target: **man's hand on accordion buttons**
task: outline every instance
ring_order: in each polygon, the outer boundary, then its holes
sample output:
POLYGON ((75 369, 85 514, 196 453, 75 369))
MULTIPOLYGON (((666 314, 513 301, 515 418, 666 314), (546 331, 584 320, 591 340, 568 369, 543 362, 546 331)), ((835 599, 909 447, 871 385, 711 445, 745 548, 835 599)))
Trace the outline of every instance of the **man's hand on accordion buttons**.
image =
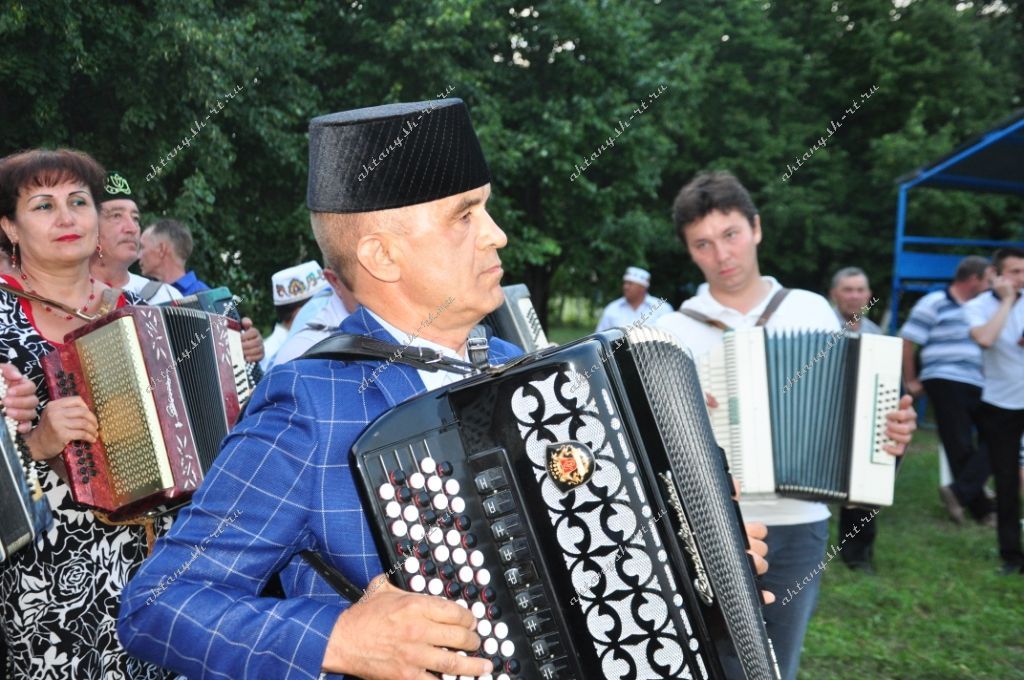
POLYGON ((457 655, 454 650, 476 651, 482 643, 475 631, 476 620, 471 612, 455 603, 438 597, 406 592, 392 586, 382 573, 371 582, 363 599, 354 604, 339 617, 330 636, 322 666, 324 671, 360 677, 366 680, 435 680, 439 674, 476 677, 491 673, 494 667, 488 659, 457 655))
POLYGON ((17 422, 17 430, 23 434, 27 434, 32 428, 32 421, 36 415, 36 410, 39 403, 34 383, 22 375, 16 366, 5 363, 0 366, 0 374, 7 384, 7 392, 2 402, 5 415, 17 422))
POLYGON ((42 413, 39 424, 25 439, 31 451, 32 458, 36 460, 46 460, 59 455, 70 441, 80 440, 92 443, 97 442, 98 432, 98 422, 94 414, 90 411, 80 396, 71 396, 48 402, 42 413))
POLYGON ((252 320, 248 317, 241 317, 241 323, 242 331, 241 335, 243 354, 244 358, 247 363, 257 363, 263 359, 265 354, 264 349, 263 339, 258 329, 254 328, 252 320))
MULTIPOLYGON (((757 575, 762 575, 767 572, 769 565, 766 558, 768 551, 768 547, 764 539, 767 537, 768 529, 765 524, 758 522, 745 522, 745 528, 750 548, 747 552, 753 557, 757 575)), ((770 592, 763 589, 762 594, 765 604, 770 604, 775 601, 775 596, 770 592)))
POLYGON ((893 455, 900 456, 904 454, 912 438, 912 434, 917 428, 917 414, 913 407, 913 398, 910 394, 901 396, 898 410, 892 411, 886 414, 887 423, 886 436, 898 443, 894 446, 887 444, 883 446, 884 450, 893 455))

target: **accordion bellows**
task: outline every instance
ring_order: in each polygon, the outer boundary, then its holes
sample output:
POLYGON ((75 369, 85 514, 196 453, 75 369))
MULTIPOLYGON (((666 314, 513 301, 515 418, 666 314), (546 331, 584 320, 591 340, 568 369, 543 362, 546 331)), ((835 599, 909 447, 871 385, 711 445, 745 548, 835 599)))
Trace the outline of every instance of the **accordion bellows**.
POLYGON ((820 331, 768 331, 757 328, 726 332, 722 345, 700 359, 701 386, 721 404, 710 412, 716 438, 725 449, 734 475, 739 481, 744 498, 770 494, 813 500, 892 505, 896 459, 881 447, 892 442, 885 435, 886 413, 899 407, 902 364, 902 339, 877 335, 839 334, 820 331))
POLYGON ((236 369, 231 356, 232 334, 238 335, 238 326, 228 318, 190 309, 140 306, 122 308, 69 334, 62 345, 42 361, 52 399, 79 394, 98 418, 101 439, 94 444, 74 440, 64 449, 63 458, 73 498, 76 502, 109 513, 114 520, 130 519, 159 506, 184 502, 195 491, 219 450, 220 441, 237 419, 241 408, 236 380, 236 369))
MULTIPOLYGON (((26 547, 35 537, 49 529, 53 520, 50 507, 30 464, 22 456, 16 445, 16 425, 11 419, 4 417, 0 426, 0 563, 5 562, 13 553, 26 547)), ((0 401, 6 394, 6 382, 0 377, 0 401)))
POLYGON ((401 404, 373 423, 353 447, 354 465, 385 567, 397 564, 397 582, 405 589, 461 600, 479 619, 483 653, 510 677, 631 680, 690 678, 778 678, 778 671, 765 629, 738 506, 734 503, 724 455, 713 439, 692 359, 675 339, 660 331, 643 329, 607 331, 560 348, 545 350, 401 404))

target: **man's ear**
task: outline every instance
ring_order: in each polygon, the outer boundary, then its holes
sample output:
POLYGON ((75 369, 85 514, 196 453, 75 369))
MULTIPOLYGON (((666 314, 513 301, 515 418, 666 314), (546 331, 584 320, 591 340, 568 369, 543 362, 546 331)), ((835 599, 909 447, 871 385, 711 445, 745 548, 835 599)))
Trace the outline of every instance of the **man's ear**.
POLYGON ((394 250, 397 246, 393 234, 388 231, 381 230, 362 236, 356 246, 356 258, 360 266, 375 278, 381 281, 391 283, 398 281, 401 277, 401 271, 394 256, 394 250))

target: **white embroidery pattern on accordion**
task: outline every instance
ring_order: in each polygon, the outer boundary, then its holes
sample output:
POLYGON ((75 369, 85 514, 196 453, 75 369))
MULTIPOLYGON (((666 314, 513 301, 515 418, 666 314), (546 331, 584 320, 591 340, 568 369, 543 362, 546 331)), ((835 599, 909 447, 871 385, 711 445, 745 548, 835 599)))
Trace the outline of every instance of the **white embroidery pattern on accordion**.
MULTIPOLYGON (((623 680, 641 678, 694 678, 677 641, 681 636, 667 610, 673 606, 684 622, 690 650, 701 654, 678 594, 671 603, 663 598, 665 580, 674 585, 666 571, 660 575, 651 562, 645 540, 664 556, 657 532, 637 532, 653 515, 639 485, 629 486, 619 466, 632 473, 633 463, 622 464, 617 458, 611 437, 619 439, 622 456, 632 457, 620 432, 608 434, 604 421, 618 431, 621 422, 607 398, 605 418, 585 379, 572 390, 577 375, 557 372, 515 391, 511 407, 531 462, 568 568, 602 664, 603 677, 623 680), (596 459, 596 469, 590 482, 563 495, 547 475, 546 449, 549 444, 573 439, 588 445, 596 459), (615 559, 614 568, 606 568, 615 559)), ((700 662, 700 674, 706 678, 706 670, 700 662)))

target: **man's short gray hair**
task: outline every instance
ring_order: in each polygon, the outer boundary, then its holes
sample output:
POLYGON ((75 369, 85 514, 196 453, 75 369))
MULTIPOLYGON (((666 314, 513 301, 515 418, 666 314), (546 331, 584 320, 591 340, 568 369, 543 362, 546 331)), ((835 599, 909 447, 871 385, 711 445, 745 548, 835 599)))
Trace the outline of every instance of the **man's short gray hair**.
POLYGON ((153 235, 167 239, 176 255, 180 258, 183 263, 190 257, 194 245, 192 236, 187 226, 180 222, 172 219, 160 219, 148 228, 153 235))
POLYGON ((856 276, 864 276, 865 280, 868 281, 868 277, 862 268, 852 266, 843 268, 836 272, 832 278, 831 285, 831 289, 835 289, 843 279, 856 276))

